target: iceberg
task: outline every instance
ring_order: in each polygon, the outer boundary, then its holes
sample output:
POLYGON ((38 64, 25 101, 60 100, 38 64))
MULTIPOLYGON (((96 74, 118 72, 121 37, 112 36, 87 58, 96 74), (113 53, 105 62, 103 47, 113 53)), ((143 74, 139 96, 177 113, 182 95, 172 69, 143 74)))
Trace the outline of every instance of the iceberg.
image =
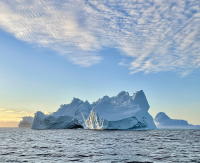
POLYGON ((189 123, 185 120, 172 119, 167 116, 164 112, 159 112, 154 119, 155 125, 156 123, 157 128, 173 129, 200 129, 200 125, 196 125, 188 124, 189 123))
POLYGON ((148 112, 150 107, 143 91, 141 90, 134 93, 131 97, 128 92, 122 91, 118 95, 113 97, 105 96, 99 99, 91 104, 87 101, 83 101, 77 98, 73 99, 70 104, 61 105, 59 109, 55 112, 49 115, 45 115, 45 114, 39 111, 35 113, 35 115, 32 126, 32 129, 71 129, 76 128, 91 129, 102 130, 106 129, 110 130, 112 129, 127 130, 156 129, 156 126, 151 115, 148 112))
POLYGON ((20 121, 20 124, 19 122, 18 127, 23 128, 31 128, 33 120, 33 117, 30 116, 26 116, 21 118, 24 120, 20 121))

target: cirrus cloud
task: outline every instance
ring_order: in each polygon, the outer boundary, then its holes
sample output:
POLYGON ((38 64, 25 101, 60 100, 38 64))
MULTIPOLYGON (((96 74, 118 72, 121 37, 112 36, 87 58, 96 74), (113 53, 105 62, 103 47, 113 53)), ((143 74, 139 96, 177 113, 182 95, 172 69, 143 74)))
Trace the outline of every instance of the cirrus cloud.
POLYGON ((100 62, 104 57, 97 55, 99 50, 104 47, 109 47, 116 48, 120 51, 122 55, 126 56, 130 59, 123 59, 119 64, 128 66, 132 74, 141 71, 146 73, 164 71, 175 71, 185 76, 195 69, 200 67, 200 2, 193 0, 139 0, 123 0, 119 1, 107 0, 70 0, 66 1, 56 0, 33 0, 29 1, 19 0, 0 0, 0 28, 12 34, 18 39, 43 47, 57 51, 62 55, 66 57, 75 64, 83 66, 90 66, 100 62))

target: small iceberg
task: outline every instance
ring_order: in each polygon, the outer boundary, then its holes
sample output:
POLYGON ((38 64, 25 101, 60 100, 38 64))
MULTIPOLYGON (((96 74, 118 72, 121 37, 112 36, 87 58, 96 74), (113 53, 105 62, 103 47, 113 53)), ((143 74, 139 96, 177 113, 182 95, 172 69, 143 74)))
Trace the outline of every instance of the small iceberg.
POLYGON ((31 128, 33 121, 33 117, 29 116, 22 117, 23 120, 21 121, 20 122, 18 125, 19 128, 31 128))
POLYGON ((200 125, 196 125, 188 124, 188 122, 186 120, 172 119, 163 112, 159 112, 154 119, 155 125, 156 123, 157 128, 170 129, 200 129, 200 125))

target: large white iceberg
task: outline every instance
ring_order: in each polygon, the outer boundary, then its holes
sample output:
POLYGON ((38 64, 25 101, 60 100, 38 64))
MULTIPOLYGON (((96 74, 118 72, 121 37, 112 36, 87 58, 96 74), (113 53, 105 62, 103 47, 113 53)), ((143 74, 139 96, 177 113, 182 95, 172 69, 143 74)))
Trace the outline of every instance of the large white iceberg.
POLYGON ((139 129, 155 129, 156 127, 152 117, 148 112, 150 106, 149 105, 145 95, 142 90, 133 94, 131 97, 128 92, 122 91, 116 96, 112 97, 104 96, 103 98, 99 99, 91 104, 87 101, 84 102, 77 98, 74 98, 70 104, 61 105, 59 109, 55 112, 49 115, 46 115, 40 111, 35 113, 34 122, 33 120, 32 129, 70 129, 74 128, 95 129, 139 129))
POLYGON ((24 120, 20 121, 20 124, 19 122, 18 127, 23 128, 31 128, 33 120, 33 117, 30 116, 26 116, 21 118, 24 120))
POLYGON ((195 125, 187 124, 189 123, 185 120, 172 119, 167 116, 164 112, 159 112, 154 119, 155 125, 156 123, 157 128, 173 129, 200 129, 200 125, 195 125))

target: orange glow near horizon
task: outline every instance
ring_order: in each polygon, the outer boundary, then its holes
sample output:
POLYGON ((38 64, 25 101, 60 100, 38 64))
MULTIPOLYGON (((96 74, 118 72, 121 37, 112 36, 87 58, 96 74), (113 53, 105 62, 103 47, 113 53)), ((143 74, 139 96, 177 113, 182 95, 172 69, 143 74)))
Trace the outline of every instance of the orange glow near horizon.
POLYGON ((19 121, 4 121, 0 120, 0 127, 18 127, 19 121))
POLYGON ((2 108, 0 108, 0 127, 18 127, 19 122, 22 120, 22 117, 27 116, 32 116, 33 118, 34 113, 22 111, 10 110, 2 108))
MULTIPOLYGON (((24 111, 13 110, 2 108, 0 108, 0 127, 18 127, 19 122, 22 120, 22 117, 29 116, 34 117, 34 112, 30 112, 24 111)), ((53 112, 44 111, 45 112, 43 113, 47 115, 52 113, 53 112)))

